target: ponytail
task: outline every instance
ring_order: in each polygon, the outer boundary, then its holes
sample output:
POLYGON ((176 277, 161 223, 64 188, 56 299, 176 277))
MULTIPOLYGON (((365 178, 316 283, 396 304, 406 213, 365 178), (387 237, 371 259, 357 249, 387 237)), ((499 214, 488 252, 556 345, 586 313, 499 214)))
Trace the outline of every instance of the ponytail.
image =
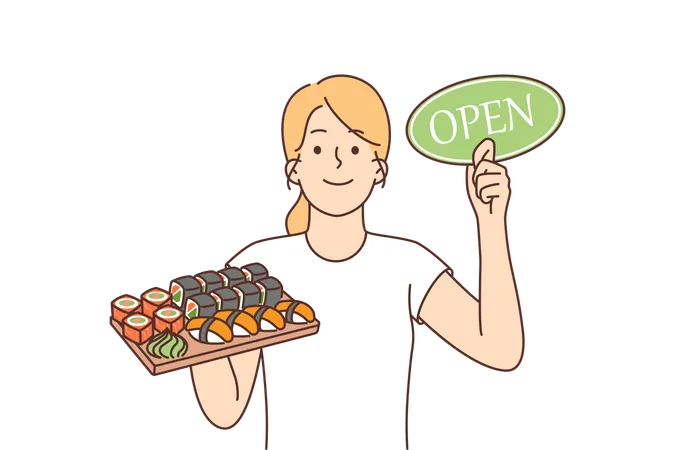
POLYGON ((287 215, 286 220, 286 229, 289 235, 300 234, 307 231, 309 223, 309 204, 304 194, 301 192, 296 202, 287 215))

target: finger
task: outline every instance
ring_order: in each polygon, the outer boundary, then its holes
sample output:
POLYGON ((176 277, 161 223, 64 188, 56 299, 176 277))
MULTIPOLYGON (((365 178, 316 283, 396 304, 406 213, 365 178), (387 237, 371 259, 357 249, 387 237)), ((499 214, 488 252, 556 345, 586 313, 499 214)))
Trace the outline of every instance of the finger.
POLYGON ((494 161, 495 157, 495 143, 491 138, 486 138, 481 141, 475 148, 473 154, 473 162, 474 166, 478 166, 479 163, 484 160, 490 161, 494 161))
POLYGON ((474 183, 476 183, 479 176, 491 174, 495 173, 502 174, 508 173, 505 167, 491 161, 484 160, 479 163, 474 172, 474 183))
POLYGON ((480 198, 483 203, 490 203, 490 197, 498 197, 501 193, 501 184, 497 183, 489 184, 481 188, 478 192, 478 198, 480 198))
POLYGON ((478 178, 475 187, 478 196, 481 197, 481 191, 485 188, 489 186, 504 184, 508 184, 508 180, 506 178, 503 174, 484 174, 478 178))

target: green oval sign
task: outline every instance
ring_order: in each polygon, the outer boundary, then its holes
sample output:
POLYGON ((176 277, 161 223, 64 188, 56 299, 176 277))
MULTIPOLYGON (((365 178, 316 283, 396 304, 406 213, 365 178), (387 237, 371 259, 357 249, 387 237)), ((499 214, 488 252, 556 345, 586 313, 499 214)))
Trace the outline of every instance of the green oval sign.
POLYGON ((555 133, 562 123, 565 113, 564 103, 557 91, 543 82, 527 77, 508 75, 499 75, 474 78, 459 82, 446 87, 429 96, 417 106, 410 116, 406 126, 408 141, 421 154, 434 160, 446 163, 462 165, 472 164, 472 152, 480 141, 488 136, 495 141, 496 161, 509 159, 529 151, 541 145, 555 133))

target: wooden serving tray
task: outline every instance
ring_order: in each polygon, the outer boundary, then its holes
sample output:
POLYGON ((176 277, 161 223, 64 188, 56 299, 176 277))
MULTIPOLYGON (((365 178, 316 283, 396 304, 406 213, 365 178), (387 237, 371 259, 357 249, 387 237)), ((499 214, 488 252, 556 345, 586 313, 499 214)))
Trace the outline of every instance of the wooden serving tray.
POLYGON ((299 324, 293 324, 287 323, 283 330, 271 331, 260 331, 256 336, 240 337, 234 337, 230 343, 208 344, 202 343, 193 338, 185 329, 178 334, 185 339, 188 345, 187 353, 182 357, 174 359, 167 359, 154 357, 147 352, 147 346, 149 340, 140 345, 124 337, 121 325, 111 317, 110 322, 112 327, 152 375, 157 375, 173 371, 256 349, 262 348, 308 336, 318 333, 320 324, 318 320, 309 323, 299 324))

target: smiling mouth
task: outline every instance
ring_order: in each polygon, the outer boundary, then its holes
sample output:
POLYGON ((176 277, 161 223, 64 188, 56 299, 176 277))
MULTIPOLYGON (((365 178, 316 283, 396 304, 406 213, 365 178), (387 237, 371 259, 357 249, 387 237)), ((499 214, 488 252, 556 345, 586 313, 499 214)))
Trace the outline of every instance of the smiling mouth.
POLYGON ((331 185, 336 186, 343 186, 348 184, 352 182, 354 180, 352 179, 351 179, 345 182, 332 182, 325 179, 323 179, 324 182, 331 185))

